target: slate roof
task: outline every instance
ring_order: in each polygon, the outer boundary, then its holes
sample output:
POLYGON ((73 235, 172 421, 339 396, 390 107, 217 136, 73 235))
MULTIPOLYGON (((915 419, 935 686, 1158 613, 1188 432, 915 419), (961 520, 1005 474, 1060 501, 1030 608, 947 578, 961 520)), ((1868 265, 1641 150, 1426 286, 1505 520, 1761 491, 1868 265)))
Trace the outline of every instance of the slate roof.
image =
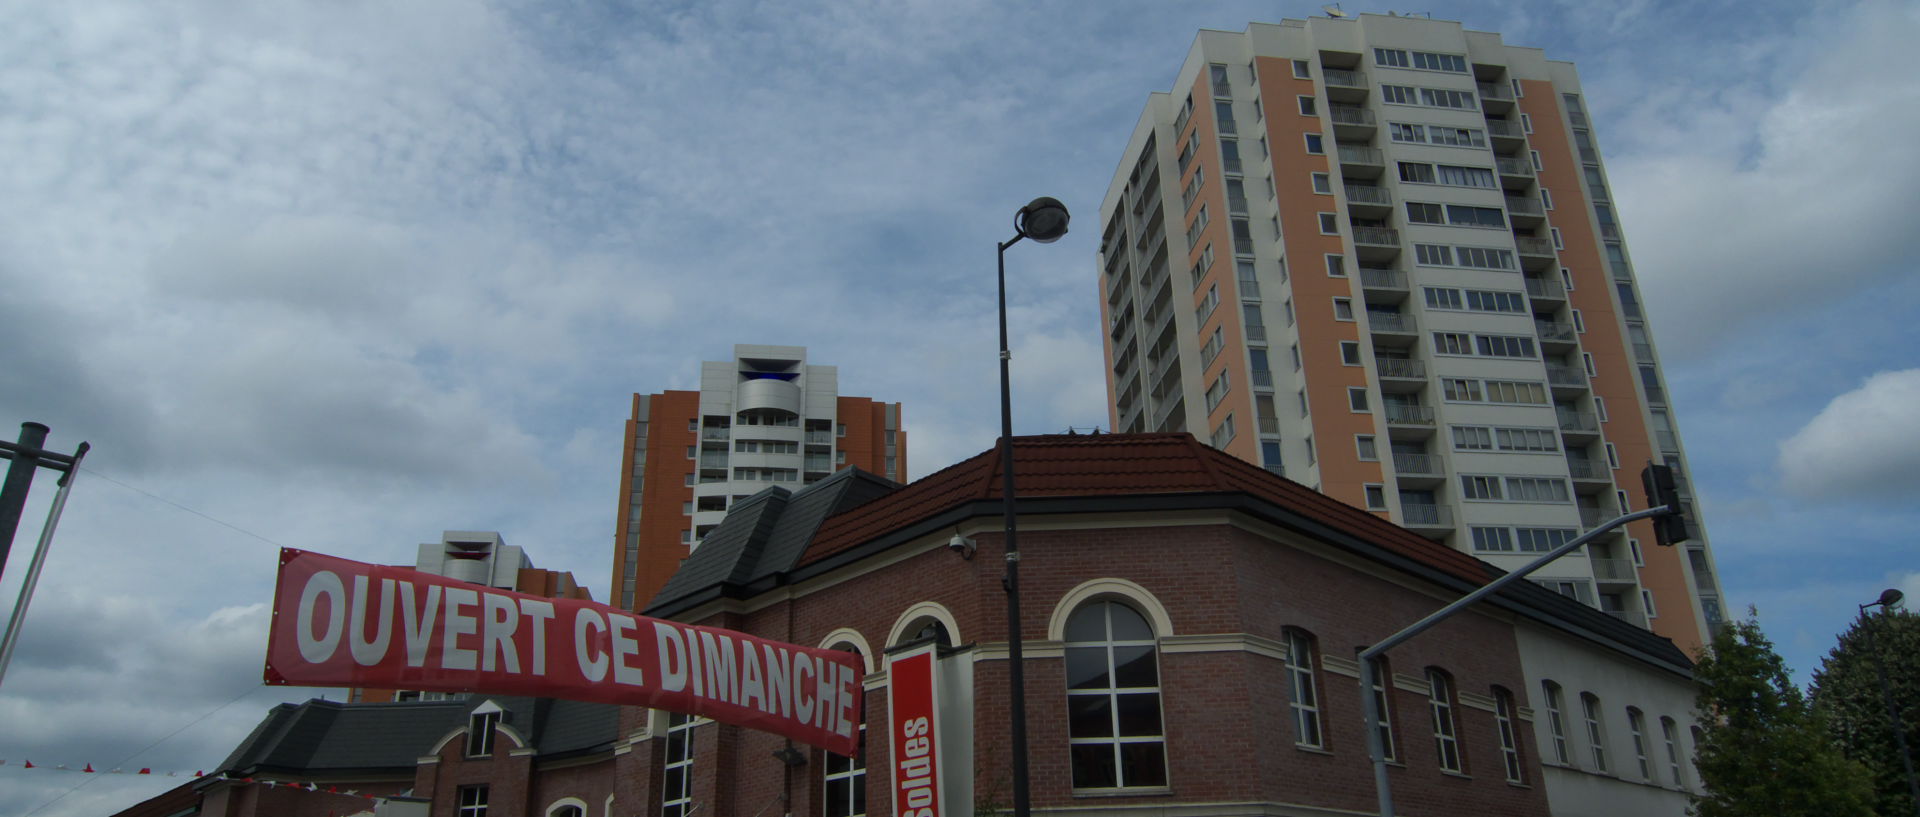
POLYGON ((855 468, 846 468, 795 492, 775 485, 733 505, 721 523, 711 530, 644 610, 649 615, 666 615, 718 596, 743 597, 779 583, 783 574, 795 567, 824 520, 901 489, 900 484, 855 468))
POLYGON ((384 703, 346 703, 317 699, 298 704, 285 703, 275 706, 218 769, 231 775, 248 776, 265 773, 310 774, 353 772, 412 772, 419 757, 429 754, 440 739, 468 723, 470 711, 490 699, 504 709, 503 721, 529 740, 542 757, 590 752, 610 746, 617 737, 618 706, 543 698, 475 694, 464 700, 384 703))

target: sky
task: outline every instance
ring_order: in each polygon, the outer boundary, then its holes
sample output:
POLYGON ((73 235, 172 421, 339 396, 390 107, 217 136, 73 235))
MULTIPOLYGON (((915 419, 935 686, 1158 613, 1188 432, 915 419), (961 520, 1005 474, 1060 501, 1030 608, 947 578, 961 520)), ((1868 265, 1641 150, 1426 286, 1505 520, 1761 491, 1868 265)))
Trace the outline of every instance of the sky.
MULTIPOLYGON (((1149 91, 1168 90, 1197 30, 1318 14, 1317 2, 737 2, 593 4, 112 2, 0 4, 0 437, 29 420, 51 425, 54 450, 90 443, 0 697, 0 816, 107 814, 179 783, 178 778, 62 773, 50 767, 212 769, 275 703, 320 693, 259 683, 277 545, 397 564, 448 529, 493 530, 607 598, 623 422, 633 393, 696 388, 699 361, 729 358, 734 343, 807 345, 812 363, 838 365, 842 393, 904 403, 912 478, 991 447, 998 431, 992 245, 1011 236, 1012 213, 1035 195, 1061 198, 1079 219, 1058 244, 1018 246, 1008 254, 1016 434, 1106 425, 1096 266, 1097 209, 1149 91)), ((1920 256, 1909 243, 1920 206, 1920 72, 1902 70, 1920 33, 1920 6, 1909 2, 1437 2, 1421 10, 1578 63, 1732 611, 1751 607, 1803 682, 1857 608, 1889 586, 1920 596, 1920 256)), ((42 471, 0 583, 0 610, 11 610, 55 485, 42 471)))

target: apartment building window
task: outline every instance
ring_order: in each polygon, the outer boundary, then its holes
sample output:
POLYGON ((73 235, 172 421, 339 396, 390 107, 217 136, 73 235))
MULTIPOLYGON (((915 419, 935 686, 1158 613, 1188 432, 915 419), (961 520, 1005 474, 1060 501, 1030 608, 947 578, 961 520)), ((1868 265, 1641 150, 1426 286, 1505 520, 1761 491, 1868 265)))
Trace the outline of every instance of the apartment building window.
POLYGON ((1298 343, 1290 345, 1290 353, 1293 370, 1298 371, 1302 368, 1303 362, 1298 343))
POLYGON ((1658 617, 1657 609, 1654 603, 1654 598, 1650 590, 1642 588, 1641 593, 1642 609, 1650 620, 1658 617))
POLYGON ((1375 436, 1370 435, 1355 435, 1357 458, 1364 461, 1375 461, 1379 460, 1375 436))
MULTIPOLYGON (((1266 336, 1263 320, 1259 304, 1255 303, 1242 304, 1243 316, 1243 328, 1248 340, 1259 341, 1264 341, 1266 336)), ((1291 324, 1292 313, 1289 307, 1288 317, 1291 324)))
POLYGON ((1516 543, 1521 552, 1545 553, 1555 549, 1576 537, 1579 532, 1573 529, 1520 527, 1515 529, 1516 543))
POLYGON ((1587 738, 1594 768, 1602 773, 1608 770, 1600 702, 1596 695, 1584 691, 1581 696, 1581 700, 1587 738))
POLYGON ((1480 381, 1471 379, 1457 378, 1442 378, 1443 399, 1453 402, 1484 402, 1484 395, 1480 381))
POLYGON ((1487 147, 1484 131, 1479 129, 1432 125, 1427 125, 1425 129, 1428 143, 1435 145, 1483 149, 1487 147))
POLYGON ((1507 498, 1514 501, 1560 503, 1571 502, 1571 496, 1565 480, 1554 478, 1532 477, 1506 477, 1507 498))
POLYGON ((1482 356, 1531 359, 1536 357, 1533 339, 1527 337, 1496 335, 1474 335, 1475 353, 1482 356))
POLYGON ((1315 172, 1310 174, 1313 189, 1316 194, 1331 194, 1331 187, 1330 174, 1326 173, 1315 172))
POLYGON ((1487 402, 1523 405, 1548 405, 1547 392, 1541 384, 1533 382, 1505 381, 1483 380, 1487 393, 1487 402))
POLYGON ((1222 449, 1236 436, 1234 415, 1229 413, 1211 435, 1211 445, 1217 449, 1222 449))
POLYGON ((1504 500, 1500 477, 1477 475, 1463 475, 1459 476, 1462 492, 1462 498, 1470 500, 1504 500))
POLYGON ((1177 165, 1180 173, 1184 174, 1190 166, 1195 152, 1195 145, 1194 140, 1188 140, 1180 150, 1177 157, 1177 165))
POLYGON ((1597 371, 1595 366, 1594 359, 1590 353, 1582 353, 1583 368, 1588 377, 1597 377, 1597 371))
POLYGON ((1504 211, 1499 208, 1462 205, 1447 205, 1448 223, 1455 226, 1476 227, 1500 229, 1507 229, 1507 224, 1504 211))
POLYGON ((1572 309, 1570 312, 1573 326, 1577 334, 1583 334, 1587 332, 1584 322, 1582 311, 1578 309, 1572 309))
POLYGON ((1533 126, 1531 118, 1529 114, 1523 112, 1519 115, 1522 126, 1523 133, 1528 134, 1533 134, 1533 126))
POLYGON ((489 757, 493 754, 495 728, 500 720, 501 712, 497 706, 484 705, 472 713, 469 720, 465 755, 470 758, 489 757))
POLYGON ((1524 297, 1520 292, 1465 290, 1466 308, 1476 311, 1524 314, 1528 311, 1524 297))
POLYGON ((1203 325, 1210 316, 1219 303, 1218 290, 1218 284, 1209 285, 1208 291, 1202 298, 1200 303, 1196 308, 1196 325, 1203 325))
POLYGON ((1223 331, 1224 327, 1217 327, 1201 349, 1202 368, 1207 368, 1224 347, 1223 331))
POLYGON ((1375 48, 1374 53, 1377 65, 1388 67, 1407 68, 1410 64, 1409 58, 1406 51, 1398 49, 1375 48))
POLYGON ((1352 366, 1362 366, 1360 344, 1356 341, 1339 341, 1339 348, 1343 365, 1352 366))
POLYGON ((1514 548, 1510 530, 1504 527, 1474 526, 1469 529, 1472 537, 1474 550, 1478 552, 1512 552, 1514 548))
POLYGON ((1413 66, 1418 69, 1459 73, 1467 73, 1467 65, 1464 57, 1456 55, 1421 52, 1412 52, 1413 66))
POLYGON ((1364 484, 1363 489, 1367 510, 1383 511, 1388 510, 1384 488, 1382 484, 1364 484))
POLYGON ((1456 450, 1474 451, 1479 450, 1492 450, 1493 446, 1490 428, 1474 426, 1450 426, 1454 446, 1456 450))
POLYGON ((1456 703, 1451 678, 1445 672, 1435 668, 1428 668, 1426 675, 1429 687, 1429 703, 1439 764, 1443 770, 1458 773, 1463 771, 1463 761, 1458 735, 1458 725, 1455 717, 1456 703))
POLYGON ((1306 152, 1313 155, 1325 155, 1322 134, 1316 133, 1307 133, 1303 134, 1306 152))
POLYGON ((1256 121, 1264 121, 1264 115, 1262 100, 1257 97, 1253 101, 1253 108, 1256 115, 1256 121))
POLYGON ((1549 229, 1552 244, 1555 250, 1564 250, 1565 248, 1561 231, 1557 226, 1549 229))
POLYGON ((1391 85, 1382 85, 1380 88, 1383 101, 1390 104, 1409 105, 1417 105, 1419 97, 1417 88, 1411 86, 1391 85))
POLYGON ((1350 410, 1356 413, 1369 413, 1367 391, 1365 387, 1348 387, 1350 410))
POLYGON ((1503 758, 1506 782, 1517 784, 1525 784, 1524 765, 1521 760, 1517 733, 1514 726, 1514 703, 1511 693, 1504 689, 1496 686, 1492 690, 1496 705, 1495 710, 1496 725, 1503 758))
POLYGON ((456 813, 457 817, 487 817, 489 801, 489 787, 485 785, 460 786, 457 791, 458 803, 456 813))
POLYGON ((1228 79, 1228 71, 1227 66, 1220 64, 1211 64, 1209 68, 1213 95, 1217 97, 1226 97, 1231 95, 1231 89, 1228 79))
POLYGON ((1507 451, 1542 452, 1555 452, 1559 450, 1557 433, 1552 429, 1546 429, 1515 427, 1502 427, 1494 430, 1499 449, 1507 451))
POLYGON ((1310 78, 1311 74, 1308 60, 1292 60, 1292 68, 1294 77, 1304 79, 1310 78))
POLYGON ((1237 141, 1232 139, 1220 139, 1220 146, 1222 157, 1222 167, 1225 172, 1238 173, 1242 171, 1242 166, 1237 141))
POLYGON ((1465 333, 1445 332, 1432 332, 1434 353, 1441 355, 1472 355, 1472 350, 1471 336, 1465 333))
POLYGON ((1189 246, 1198 245, 1198 240, 1208 221, 1208 207, 1205 203, 1199 207, 1193 220, 1189 225, 1186 236, 1189 246))
POLYGON ((1537 150, 1530 150, 1529 155, 1531 166, 1536 173, 1544 170, 1541 155, 1537 150))
POLYGON ((1269 200, 1273 200, 1277 195, 1277 191, 1272 176, 1270 174, 1264 178, 1269 200))
POLYGON ((1218 132, 1226 136, 1236 134, 1237 130, 1234 122, 1231 102, 1220 101, 1215 103, 1218 132))
POLYGON ((1287 659, 1290 705, 1294 720, 1296 745, 1313 748, 1323 748, 1324 742, 1317 688, 1317 646, 1313 637, 1301 630, 1288 628, 1286 632, 1288 654, 1287 659))
POLYGON ((1453 266, 1452 248, 1446 245, 1424 244, 1415 243, 1414 247, 1416 251, 1415 258, 1416 264, 1426 266, 1453 266))
POLYGON ((689 817, 695 810, 692 795, 692 777, 694 757, 693 731, 696 721, 693 717, 679 713, 668 713, 665 751, 663 755, 662 817, 689 817))
POLYGON ((1287 327, 1295 324, 1295 312, 1291 297, 1283 302, 1283 309, 1287 327))
POLYGON ((1543 187, 1540 191, 1540 198, 1544 209, 1550 211, 1554 209, 1552 198, 1550 191, 1543 187))
POLYGON ((1208 412, 1214 410, 1227 394, 1230 388, 1229 373, 1223 370, 1205 392, 1206 407, 1208 412))
POLYGON ((1256 298, 1260 296, 1260 289, 1253 262, 1246 260, 1236 260, 1236 281, 1241 298, 1256 298))
POLYGON ((1307 399, 1306 390, 1303 388, 1297 392, 1300 415, 1305 418, 1309 413, 1309 404, 1307 399))
POLYGON ((1197 169, 1182 192, 1183 210, 1192 212, 1193 203, 1204 184, 1205 174, 1204 167, 1197 169))
MULTIPOLYGON (((1313 439, 1309 436, 1305 441, 1305 447, 1307 455, 1307 463, 1310 467, 1317 461, 1317 457, 1313 439)), ((1319 490, 1317 486, 1313 489, 1317 492, 1319 490)))
POLYGON ((1245 218, 1233 218, 1229 221, 1236 254, 1245 255, 1253 254, 1254 248, 1250 230, 1250 221, 1245 218))
POLYGON ((1320 233, 1324 235, 1337 235, 1339 231, 1338 228, 1338 218, 1336 213, 1328 212, 1317 213, 1320 233))
POLYGON ((1356 321, 1352 305, 1352 299, 1347 297, 1336 297, 1332 299, 1334 313, 1336 320, 1350 322, 1356 321))
POLYGON ((1297 97, 1298 108, 1301 115, 1310 117, 1317 116, 1317 109, 1316 98, 1312 96, 1303 95, 1297 97))

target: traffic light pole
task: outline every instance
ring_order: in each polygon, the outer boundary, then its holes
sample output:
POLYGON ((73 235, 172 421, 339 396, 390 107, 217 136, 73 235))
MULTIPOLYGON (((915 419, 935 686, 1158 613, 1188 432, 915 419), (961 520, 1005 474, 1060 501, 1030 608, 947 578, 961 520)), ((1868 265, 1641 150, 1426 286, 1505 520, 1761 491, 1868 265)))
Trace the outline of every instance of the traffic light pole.
MULTIPOLYGON (((1381 713, 1374 691, 1376 683, 1375 661, 1388 650, 1412 638, 1497 591, 1602 535, 1635 520, 1679 513, 1678 506, 1664 506, 1622 515, 1552 550, 1517 570, 1510 572, 1362 651, 1359 655, 1360 687, 1380 817, 1393 817, 1394 813, 1384 744, 1380 733, 1381 713)), ((1383 692, 1390 690, 1390 679, 1379 679, 1383 692)))

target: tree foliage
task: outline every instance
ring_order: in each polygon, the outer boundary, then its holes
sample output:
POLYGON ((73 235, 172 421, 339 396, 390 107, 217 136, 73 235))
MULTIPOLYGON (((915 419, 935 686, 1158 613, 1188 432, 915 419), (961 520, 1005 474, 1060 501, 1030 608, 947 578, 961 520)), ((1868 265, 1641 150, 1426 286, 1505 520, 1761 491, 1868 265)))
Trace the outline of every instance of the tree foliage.
POLYGON ((1875 667, 1875 655, 1883 662, 1895 705, 1899 708, 1909 751, 1920 750, 1920 614, 1894 609, 1869 616, 1864 623, 1858 620, 1844 633, 1814 676, 1812 698, 1815 710, 1823 718, 1830 735, 1846 755, 1871 770, 1875 792, 1874 810, 1882 817, 1912 817, 1915 810, 1875 667))
POLYGON ((1754 620, 1723 626, 1695 667, 1700 688, 1696 705, 1703 733, 1694 762, 1708 793, 1694 799, 1693 813, 1702 817, 1871 817, 1872 790, 1867 770, 1841 754, 1801 690, 1790 681, 1786 666, 1754 620))

